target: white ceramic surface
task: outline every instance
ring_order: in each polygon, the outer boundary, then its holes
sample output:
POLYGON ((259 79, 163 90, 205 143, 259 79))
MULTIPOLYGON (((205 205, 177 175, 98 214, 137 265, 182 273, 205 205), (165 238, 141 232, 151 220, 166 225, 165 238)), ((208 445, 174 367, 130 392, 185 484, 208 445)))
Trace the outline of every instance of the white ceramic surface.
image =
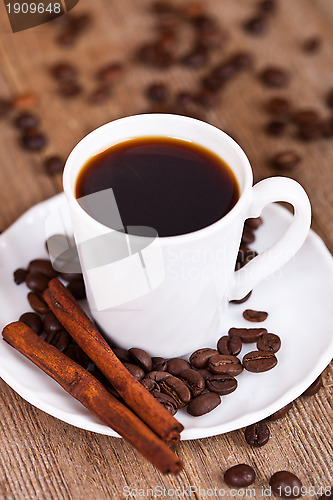
POLYGON ((86 285, 87 298, 92 315, 103 330, 105 337, 127 349, 135 344, 157 356, 161 349, 167 357, 186 354, 199 348, 204 341, 213 341, 216 331, 221 328, 229 299, 241 299, 256 285, 287 262, 302 245, 308 233, 311 221, 310 203, 303 188, 291 178, 271 177, 252 187, 252 170, 246 155, 235 141, 221 130, 207 123, 187 117, 169 114, 142 114, 119 119, 106 124, 86 136, 75 146, 66 163, 63 176, 64 191, 68 201, 74 234, 86 285), (77 177, 83 166, 91 157, 115 144, 131 139, 153 136, 174 138, 200 145, 224 160, 236 176, 240 190, 239 200, 224 217, 200 230, 185 234, 152 239, 119 232, 123 228, 112 188, 76 200, 74 193, 77 177), (265 206, 276 201, 285 201, 294 206, 294 220, 288 231, 272 247, 249 263, 246 268, 233 272, 245 218, 258 217, 265 206), (82 207, 83 202, 94 210, 94 217, 90 216, 82 207))
MULTIPOLYGON (((244 372, 238 377, 239 387, 234 393, 223 397, 221 405, 209 414, 201 417, 191 417, 183 410, 176 414, 185 427, 181 439, 195 439, 223 433, 248 425, 268 416, 300 395, 327 366, 333 355, 333 338, 332 334, 333 312, 331 301, 333 294, 333 259, 320 238, 312 230, 305 243, 294 259, 274 275, 262 282, 253 292, 252 296, 246 303, 229 307, 222 330, 217 334, 217 338, 226 333, 231 326, 244 327, 255 326, 242 319, 242 311, 247 308, 258 308, 269 312, 268 320, 261 324, 282 338, 282 349, 277 353, 278 365, 270 372, 259 374, 244 372)), ((44 222, 47 216, 64 203, 64 195, 60 194, 32 208, 0 236, 0 325, 1 329, 8 323, 16 320, 24 312, 30 310, 26 297, 27 289, 24 284, 17 286, 13 280, 13 271, 19 267, 25 267, 30 260, 39 257, 46 257, 44 222)), ((101 423, 80 404, 66 393, 59 385, 12 348, 0 339, 0 377, 26 400, 47 413, 77 427, 103 434, 117 436, 112 430, 101 423)), ((262 251, 281 235, 290 224, 291 216, 287 210, 272 204, 263 211, 264 223, 257 232, 257 240, 253 246, 257 250, 262 251)), ((253 349, 254 344, 242 349, 241 355, 253 349)))

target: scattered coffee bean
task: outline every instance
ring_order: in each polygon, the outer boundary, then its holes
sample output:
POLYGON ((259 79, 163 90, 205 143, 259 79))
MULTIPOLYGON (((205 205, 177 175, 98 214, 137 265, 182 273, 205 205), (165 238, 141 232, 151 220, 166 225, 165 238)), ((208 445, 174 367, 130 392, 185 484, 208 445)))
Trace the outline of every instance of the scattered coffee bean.
POLYGON ((217 354, 210 357, 208 361, 208 368, 212 373, 217 374, 225 374, 233 376, 237 376, 243 371, 243 367, 239 359, 235 356, 229 355, 217 354))
POLYGON ((177 377, 182 370, 191 368, 190 363, 187 361, 183 359, 179 358, 173 358, 168 360, 167 364, 166 369, 169 373, 177 377))
POLYGON ((70 28, 75 34, 79 34, 87 29, 92 23, 92 17, 90 13, 89 12, 85 12, 78 15, 74 15, 72 14, 69 19, 69 24, 70 28))
POLYGON ((318 52, 321 47, 322 43, 322 39, 318 36, 312 36, 303 41, 303 42, 301 46, 304 52, 308 53, 309 54, 314 54, 318 52))
POLYGON ((43 315, 47 313, 49 309, 49 308, 47 304, 40 295, 34 292, 29 292, 27 297, 30 305, 33 310, 38 313, 43 315))
POLYGON ((10 111, 12 107, 10 101, 6 99, 0 98, 0 119, 6 117, 10 111))
POLYGON ((242 362, 244 368, 248 371, 255 373, 259 373, 267 371, 273 369, 277 364, 277 359, 273 353, 265 351, 251 351, 244 356, 242 362))
POLYGON ((266 125, 265 130, 269 135, 277 136, 281 136, 285 132, 287 125, 288 124, 284 121, 280 120, 272 120, 266 125))
POLYGON ((299 125, 305 125, 317 123, 320 121, 319 115, 317 111, 308 109, 303 110, 295 111, 291 116, 293 122, 299 125))
POLYGON ((247 443, 251 446, 256 447, 260 447, 264 445, 268 442, 270 436, 270 432, 268 426, 264 421, 261 421, 246 427, 245 432, 245 438, 247 443))
POLYGON ((238 68, 234 65, 232 61, 228 60, 217 65, 212 71, 211 76, 212 76, 218 79, 221 83, 222 84, 229 80, 234 76, 237 74, 238 68))
POLYGON ((194 104, 194 97, 192 93, 184 91, 181 91, 176 95, 175 100, 175 104, 176 108, 178 108, 185 109, 194 104))
POLYGON ((14 277, 14 282, 18 285, 24 282, 28 273, 27 269, 19 268, 15 270, 13 275, 14 277))
POLYGON ((180 408, 186 406, 190 402, 191 398, 191 394, 189 389, 183 381, 176 377, 169 375, 159 382, 160 388, 163 393, 167 394, 172 397, 173 397, 177 404, 177 407, 180 408))
POLYGON ((70 30, 66 30, 58 35, 56 38, 56 43, 61 46, 66 47, 70 47, 74 45, 76 41, 76 36, 75 32, 70 30))
POLYGON ((229 337, 231 336, 223 336, 219 339, 217 344, 217 348, 220 354, 237 356, 240 352, 242 348, 242 342, 240 337, 235 335, 236 336, 229 337))
POLYGON ((186 368, 181 370, 178 376, 186 385, 189 389, 192 397, 196 397, 204 391, 205 387, 205 378, 196 370, 190 368, 186 368))
POLYGON ((321 388, 323 384, 322 379, 322 375, 320 375, 309 387, 302 395, 303 396, 312 396, 316 394, 321 388))
POLYGON ((270 14, 274 12, 276 9, 277 5, 275 0, 261 0, 258 5, 258 10, 266 14, 270 14))
POLYGON ((231 56, 228 63, 232 64, 237 70, 242 70, 251 68, 252 67, 254 63, 254 59, 251 53, 247 52, 238 52, 231 56))
POLYGON ((47 288, 48 284, 50 278, 45 275, 38 272, 28 272, 28 273, 25 280, 26 285, 33 291, 36 292, 41 293, 47 288))
POLYGON ((218 94, 214 91, 210 90, 206 88, 202 88, 196 95, 195 98, 195 102, 199 105, 205 108, 212 108, 216 107, 219 103, 219 98, 218 94))
POLYGON ((267 333, 267 329, 263 328, 236 328, 232 327, 234 328, 229 329, 228 333, 229 337, 233 338, 236 337, 240 338, 241 342, 245 343, 249 343, 256 342, 263 334, 267 333))
POLYGON ((167 369, 167 361, 165 358, 161 357, 152 357, 152 371, 166 371, 167 369))
POLYGON ((257 341, 257 349, 260 351, 266 351, 274 353, 278 352, 281 346, 281 341, 280 337, 275 334, 271 333, 263 333, 257 341))
POLYGON ((68 98, 76 97, 82 93, 83 89, 81 85, 77 82, 73 81, 74 82, 61 82, 58 88, 58 90, 59 94, 63 97, 68 98))
POLYGON ((127 349, 113 347, 112 349, 114 353, 123 363, 127 362, 128 364, 130 361, 130 357, 127 349))
POLYGON ((111 94, 110 87, 107 85, 100 85, 87 96, 87 100, 90 104, 94 104, 96 105, 101 104, 108 100, 111 94))
POLYGON ((19 317, 19 321, 21 321, 33 330, 38 335, 42 334, 43 328, 43 324, 41 319, 39 315, 33 312, 26 312, 19 317))
POLYGON ((199 46, 194 47, 191 51, 184 56, 183 56, 181 60, 182 64, 188 67, 195 68, 199 68, 205 66, 208 62, 208 54, 207 49, 201 46, 201 45, 197 45, 199 46))
POLYGON ((260 35, 266 32, 267 30, 267 24, 266 19, 264 15, 257 15, 253 17, 252 17, 243 23, 243 29, 250 34, 256 35, 260 35))
POLYGON ((150 372, 152 369, 152 360, 149 354, 145 351, 141 349, 137 348, 130 348, 128 351, 129 355, 133 362, 139 366, 146 372, 150 372))
POLYGON ((250 297, 252 295, 252 291, 251 290, 248 294, 241 299, 236 299, 230 300, 230 303, 236 304, 240 304, 246 302, 250 297))
POLYGON ((47 173, 51 175, 57 174, 62 172, 64 168, 64 160, 60 157, 56 155, 48 157, 44 161, 44 167, 47 173))
POLYGON ((71 338, 69 334, 64 330, 59 330, 57 331, 48 333, 45 339, 45 341, 57 348, 59 351, 64 352, 68 347, 71 341, 71 338))
POLYGON ((146 90, 146 96, 150 101, 157 102, 164 102, 168 99, 169 95, 169 90, 167 86, 165 84, 161 83, 152 83, 146 90))
POLYGON ((260 311, 248 309, 243 312, 243 316, 247 321, 256 322, 263 322, 268 317, 268 313, 264 311, 260 311))
POLYGON ((284 116, 289 114, 291 107, 290 103, 286 98, 280 97, 272 97, 266 104, 266 109, 269 113, 277 115, 284 115, 284 116))
POLYGON ((44 134, 33 129, 30 129, 26 130, 22 137, 21 136, 20 142, 23 148, 29 151, 39 151, 45 147, 47 143, 47 139, 45 135, 44 134))
POLYGON ((295 152, 291 150, 289 150, 277 154, 272 157, 270 161, 270 164, 275 168, 279 170, 290 170, 294 168, 300 163, 301 159, 301 157, 295 152))
POLYGON ((269 87, 278 87, 276 88, 285 87, 289 82, 289 77, 288 73, 284 70, 278 68, 272 67, 268 67, 262 71, 259 75, 259 77, 263 84, 269 87))
POLYGON ((168 410, 171 415, 175 415, 177 411, 177 405, 176 401, 172 397, 167 394, 163 393, 159 391, 152 391, 152 393, 155 398, 161 404, 168 410))
POLYGON ((233 376, 221 374, 220 375, 216 374, 211 376, 207 378, 206 383, 207 389, 212 392, 214 392, 220 395, 227 395, 235 391, 238 385, 237 381, 233 376))
POLYGON ((14 122, 14 125, 18 128, 22 130, 24 130, 35 129, 39 124, 39 120, 37 116, 31 113, 25 112, 23 112, 17 116, 14 122))
POLYGON ((292 408, 292 404, 293 404, 292 402, 278 410, 268 417, 270 421, 275 421, 285 416, 288 411, 292 408))
POLYGON ((324 120, 321 125, 322 133, 323 137, 328 138, 332 138, 333 136, 333 116, 332 116, 327 119, 324 120))
POLYGON ((140 367, 132 363, 123 362, 124 365, 135 378, 139 381, 141 381, 144 377, 145 374, 144 370, 140 367))
POLYGON ((123 76, 124 72, 124 68, 122 64, 118 62, 113 62, 101 68, 96 75, 97 79, 106 84, 114 84, 118 82, 123 76))
POLYGON ((61 62, 56 64, 51 68, 51 73, 53 77, 57 80, 61 82, 71 82, 75 80, 78 76, 78 72, 77 68, 73 65, 69 63, 65 62, 61 62))
POLYGON ((272 475, 270 479, 269 484, 275 494, 281 497, 286 498, 298 498, 302 496, 301 487, 302 489, 302 484, 298 477, 294 474, 288 471, 279 471, 272 475))
POLYGON ((241 243, 247 245, 248 245, 254 242, 255 240, 255 236, 252 230, 249 228, 245 226, 244 226, 241 243))
POLYGON ((34 108, 37 102, 36 95, 31 93, 24 93, 26 94, 21 94, 16 96, 13 100, 12 104, 15 109, 24 110, 30 109, 34 108))
POLYGON ((187 407, 187 411, 190 415, 195 416, 200 416, 208 413, 217 407, 221 402, 219 395, 213 392, 209 392, 200 395, 195 398, 189 403, 187 407))
POLYGON ((329 108, 333 108, 333 89, 330 89, 326 96, 326 103, 329 108))
POLYGON ((31 261, 30 262, 28 268, 28 272, 32 273, 36 272, 44 275, 51 279, 56 277, 58 273, 54 269, 50 260, 46 259, 36 259, 31 261))
POLYGON ((210 357, 218 353, 219 352, 215 349, 209 348, 203 348, 194 352, 190 357, 190 362, 193 367, 198 368, 206 368, 210 357))
POLYGON ((300 140, 308 142, 322 138, 323 134, 322 124, 323 123, 320 122, 316 123, 311 123, 299 125, 298 128, 297 138, 301 139, 300 140))
POLYGON ((52 311, 48 311, 45 316, 43 322, 43 327, 46 333, 54 333, 57 331, 63 330, 63 326, 62 325, 52 311))
POLYGON ((196 1, 192 1, 182 6, 180 6, 180 14, 186 18, 193 20, 193 19, 203 15, 204 13, 204 6, 202 2, 196 1))
POLYGON ((243 488, 248 486, 252 484, 255 480, 255 474, 254 469, 250 466, 246 464, 239 464, 230 468, 225 472, 224 476, 224 480, 227 485, 231 487, 239 488, 243 488))

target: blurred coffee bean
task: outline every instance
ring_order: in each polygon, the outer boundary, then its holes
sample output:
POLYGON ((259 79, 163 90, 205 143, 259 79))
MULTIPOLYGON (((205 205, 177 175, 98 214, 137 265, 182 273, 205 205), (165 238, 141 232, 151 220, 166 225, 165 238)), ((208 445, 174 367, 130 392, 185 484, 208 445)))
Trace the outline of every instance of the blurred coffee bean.
POLYGON ((99 69, 99 70, 96 75, 97 79, 106 84, 113 84, 117 83, 123 76, 124 74, 124 66, 119 62, 113 62, 106 65, 99 69))
POLYGON ((211 76, 212 76, 220 80, 221 84, 227 81, 231 78, 237 73, 238 69, 233 63, 232 61, 228 60, 227 60, 215 66, 211 72, 211 76))
POLYGON ((84 282, 82 278, 80 279, 74 280, 70 282, 67 286, 68 291, 71 293, 76 300, 82 300, 86 298, 86 292, 84 282))
POLYGON ((51 73, 53 77, 61 82, 67 82, 76 80, 78 76, 78 70, 73 64, 65 62, 60 62, 56 64, 51 68, 51 73))
POLYGON ((223 336, 218 340, 217 344, 217 348, 220 354, 237 356, 240 352, 242 348, 242 342, 240 337, 236 335, 231 337, 229 336, 223 336))
POLYGON ((34 312, 26 312, 19 317, 19 321, 23 322, 25 324, 29 327, 36 333, 39 335, 42 333, 43 329, 43 324, 41 319, 39 315, 34 312))
POLYGON ((230 375, 234 377, 238 375, 243 371, 243 367, 240 361, 237 357, 232 355, 216 354, 209 358, 208 365, 208 369, 214 374, 225 374, 230 375))
POLYGON ((333 136, 333 116, 330 117, 322 122, 321 126, 322 132, 323 137, 328 138, 332 138, 333 136))
POLYGON ((292 407, 293 403, 292 402, 287 405, 281 408, 268 417, 269 420, 271 421, 275 421, 281 418, 286 415, 286 414, 292 407))
POLYGON ((63 330, 63 326, 62 325, 52 311, 48 311, 45 316, 43 322, 43 327, 45 331, 48 335, 50 333, 54 333, 57 331, 63 330))
POLYGON ((260 14, 252 17, 247 20, 243 23, 243 29, 248 33, 254 35, 260 35, 266 32, 267 30, 267 22, 265 16, 260 14))
POLYGON ((333 108, 333 89, 330 89, 326 96, 326 104, 329 108, 333 108))
POLYGON ((224 480, 227 485, 231 487, 239 488, 243 488, 248 486, 252 484, 255 480, 255 474, 254 469, 250 466, 246 464, 237 464, 226 471, 224 475, 224 480))
POLYGON ((215 349, 209 348, 203 348, 196 351, 191 355, 189 360, 192 366, 196 368, 206 368, 210 357, 218 353, 219 352, 215 349))
POLYGON ((132 363, 129 363, 125 362, 124 365, 135 378, 139 381, 141 381, 144 377, 145 373, 143 369, 140 367, 132 363))
POLYGON ((29 292, 27 296, 30 305, 33 310, 38 313, 43 315, 47 313, 49 309, 48 305, 47 304, 40 295, 34 292, 29 292))
POLYGON ((175 95, 175 104, 176 108, 186 108, 194 104, 195 99, 193 94, 189 92, 185 91, 182 91, 175 95))
POLYGON ((279 120, 271 120, 265 127, 265 131, 270 135, 277 136, 281 136, 285 132, 287 127, 287 123, 285 121, 279 120))
POLYGON ((223 79, 213 74, 207 76, 202 79, 202 85, 204 89, 207 89, 215 92, 223 87, 224 83, 223 79))
POLYGON ((234 55, 230 57, 229 62, 231 64, 238 70, 244 70, 253 67, 254 59, 252 54, 248 52, 238 52, 234 54, 234 55))
POLYGON ((167 367, 167 361, 165 358, 159 357, 152 357, 152 371, 166 371, 167 367))
POLYGON ((8 115, 12 108, 11 103, 9 100, 2 98, 0 98, 0 119, 5 117, 8 115))
POLYGON ((110 86, 106 85, 100 85, 91 92, 87 97, 87 101, 91 104, 96 104, 94 105, 102 104, 107 100, 108 100, 111 94, 110 86))
POLYGON ((195 99, 196 103, 204 108, 213 108, 217 106, 218 106, 220 100, 219 95, 215 92, 206 88, 203 88, 196 94, 195 99))
POLYGON ((279 471, 272 475, 270 479, 269 484, 273 493, 280 497, 289 498, 298 498, 303 496, 302 489, 302 484, 298 477, 294 474, 288 471, 279 471))
POLYGON ((259 75, 259 77, 263 84, 269 87, 285 87, 289 82, 289 75, 284 69, 280 69, 275 67, 268 67, 262 71, 259 75))
POLYGON ((113 351, 120 361, 124 363, 124 362, 128 363, 130 362, 130 358, 129 353, 127 349, 119 348, 115 348, 117 347, 111 349, 113 350, 113 351))
POLYGON ((152 393, 156 400, 166 408, 171 415, 175 415, 177 411, 177 404, 175 400, 170 396, 168 394, 162 393, 159 391, 152 391, 152 393))
POLYGON ((138 59, 143 63, 147 65, 162 69, 166 69, 173 65, 175 61, 173 56, 171 52, 167 51, 154 43, 150 43, 152 44, 147 44, 141 47, 138 53, 138 59))
POLYGON ((44 161, 44 167, 47 173, 51 175, 57 174, 62 172, 64 168, 64 160, 60 157, 56 155, 52 155, 54 156, 47 157, 44 161))
POLYGON ((58 89, 59 94, 63 97, 68 98, 76 97, 82 93, 83 89, 81 85, 77 82, 73 81, 71 82, 61 82, 58 89))
POLYGON ((20 94, 15 96, 12 102, 14 108, 17 109, 22 110, 26 110, 34 108, 36 106, 37 100, 36 95, 31 93, 23 93, 25 94, 20 94))
POLYGON ((258 10, 266 14, 270 14, 274 12, 276 9, 277 5, 276 0, 261 0, 258 5, 258 10))
POLYGON ((158 15, 164 15, 169 14, 174 12, 174 9, 170 2, 163 0, 156 0, 152 3, 151 8, 152 12, 158 15))
POLYGON ((200 395, 195 398, 189 403, 187 407, 187 411, 190 415, 195 416, 200 416, 208 413, 217 407, 221 402, 220 396, 213 392, 209 392, 200 395))
POLYGON ((146 97, 151 101, 156 102, 164 102, 168 99, 169 95, 169 90, 167 86, 165 84, 161 83, 154 83, 150 85, 149 85, 145 93, 146 97))
POLYGON ((15 270, 13 274, 14 278, 14 282, 18 285, 24 282, 28 273, 27 269, 19 268, 15 270))
POLYGON ((273 97, 268 100, 266 104, 266 109, 269 113, 277 115, 282 115, 284 116, 289 114, 291 109, 291 106, 289 100, 285 98, 281 97, 273 97))
POLYGON ((306 109, 302 110, 299 110, 294 112, 291 116, 293 122, 297 124, 298 125, 306 125, 310 124, 319 123, 320 119, 319 114, 317 111, 310 109, 306 109))
POLYGON ((70 15, 69 22, 70 29, 76 34, 80 33, 84 31, 91 26, 93 20, 92 15, 88 12, 83 12, 85 13, 77 14, 73 15, 73 14, 70 15))
POLYGON ((28 271, 32 273, 36 272, 44 275, 48 277, 49 278, 54 278, 56 277, 58 273, 54 269, 50 260, 48 259, 35 259, 31 261, 30 262, 28 266, 28 271))
POLYGON ((251 446, 256 447, 260 447, 264 445, 268 442, 270 436, 270 432, 268 426, 263 420, 259 422, 251 425, 245 428, 245 438, 247 443, 251 446))
POLYGON ((224 374, 217 374, 209 376, 206 381, 206 385, 208 390, 216 393, 220 395, 227 395, 235 391, 238 385, 237 381, 233 376, 224 374))
POLYGON ((283 152, 275 154, 271 159, 270 162, 271 166, 279 170, 291 170, 295 168, 300 162, 301 158, 299 154, 292 150, 288 150, 283 152))
POLYGON ((137 348, 130 348, 128 351, 131 360, 146 372, 150 372, 152 369, 152 360, 149 354, 145 351, 141 349, 137 348))
POLYGON ((301 46, 303 51, 306 53, 311 54, 311 55, 317 53, 320 49, 322 45, 322 39, 318 36, 313 36, 304 40, 301 46))
POLYGON ((314 122, 316 123, 311 123, 299 125, 298 128, 297 136, 300 140, 305 141, 307 142, 316 140, 322 138, 323 134, 323 130, 322 123, 318 122, 314 122))
POLYGON ((321 388, 323 384, 322 379, 322 375, 319 375, 319 376, 309 387, 302 395, 303 396, 312 396, 316 394, 321 388))
POLYGON ((195 28, 200 32, 209 32, 217 28, 217 25, 215 19, 211 16, 204 13, 202 13, 202 14, 193 18, 192 19, 192 23, 195 28))
POLYGON ((20 140, 20 142, 23 148, 29 151, 39 151, 45 147, 47 143, 47 139, 45 135, 44 134, 33 129, 30 129, 25 131, 20 140))
POLYGON ((181 15, 190 20, 192 20, 195 18, 202 16, 204 13, 204 5, 202 2, 198 1, 192 1, 186 4, 182 6, 181 5, 179 10, 181 15))
POLYGON ((56 43, 61 46, 66 47, 72 47, 75 43, 77 39, 76 34, 73 30, 67 29, 62 32, 56 37, 56 43))
POLYGON ((25 279, 25 282, 29 289, 30 289, 35 292, 41 293, 47 288, 48 284, 50 278, 45 275, 38 272, 28 272, 28 273, 25 279))
POLYGON ((208 53, 206 48, 201 46, 202 45, 197 45, 189 51, 186 55, 181 58, 181 63, 186 66, 188 67, 195 68, 199 68, 205 66, 208 62, 208 53))
POLYGON ((14 125, 18 128, 22 130, 34 129, 38 126, 39 122, 39 118, 35 115, 31 113, 27 112, 23 112, 17 116, 14 121, 14 125))
POLYGON ((191 368, 190 363, 186 360, 179 358, 171 358, 173 359, 169 359, 166 366, 166 370, 173 375, 178 376, 179 374, 182 370, 191 368))
POLYGON ((263 333, 257 341, 257 349, 260 351, 266 351, 274 353, 278 352, 281 346, 281 341, 280 337, 272 333, 263 333))
POLYGON ((234 328, 234 327, 229 329, 228 335, 232 338, 236 337, 240 338, 241 342, 246 343, 250 343, 257 342, 263 334, 267 334, 267 329, 263 328, 234 328))
POLYGON ((169 375, 159 382, 160 388, 163 393, 167 394, 172 397, 173 397, 177 404, 177 407, 180 408, 186 406, 190 402, 191 398, 191 394, 189 389, 185 383, 181 380, 173 375, 169 375))
POLYGON ((245 370, 255 373, 261 373, 272 369, 276 366, 278 361, 274 354, 274 353, 266 351, 261 351, 252 351, 246 354, 243 358, 242 363, 245 370))
POLYGON ((186 385, 189 389, 192 397, 196 397, 204 391, 205 387, 205 378, 196 370, 190 368, 186 368, 181 370, 178 376, 186 385))

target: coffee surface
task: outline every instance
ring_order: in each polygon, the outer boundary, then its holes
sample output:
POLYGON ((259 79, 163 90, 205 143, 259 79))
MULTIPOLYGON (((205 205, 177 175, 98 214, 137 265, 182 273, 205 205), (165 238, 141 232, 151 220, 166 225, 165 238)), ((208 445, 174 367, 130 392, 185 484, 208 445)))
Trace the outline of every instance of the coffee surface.
MULTIPOLYGON (((233 173, 223 160, 205 148, 187 141, 170 138, 156 137, 148 137, 125 141, 115 145, 91 158, 83 167, 78 177, 75 188, 76 199, 101 191, 112 188, 123 226, 146 226, 154 228, 160 237, 172 236, 189 233, 203 228, 217 221, 229 212, 239 199, 239 188, 233 173)), ((85 204, 85 209, 89 214, 89 204, 85 204)))

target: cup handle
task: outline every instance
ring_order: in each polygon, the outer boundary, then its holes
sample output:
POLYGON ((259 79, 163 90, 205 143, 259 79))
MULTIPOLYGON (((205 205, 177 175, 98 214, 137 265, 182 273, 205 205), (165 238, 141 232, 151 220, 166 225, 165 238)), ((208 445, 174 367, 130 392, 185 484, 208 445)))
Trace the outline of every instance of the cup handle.
POLYGON ((252 195, 253 197, 247 217, 254 218, 260 216, 263 208, 272 202, 283 201, 290 203, 294 208, 294 216, 291 225, 278 241, 252 260, 244 267, 234 272, 233 280, 229 296, 229 300, 237 300, 241 299, 245 296, 257 285, 267 277, 275 272, 290 260, 303 244, 308 234, 311 222, 311 206, 307 194, 300 184, 291 179, 283 177, 273 177, 261 181, 252 188, 252 195))

